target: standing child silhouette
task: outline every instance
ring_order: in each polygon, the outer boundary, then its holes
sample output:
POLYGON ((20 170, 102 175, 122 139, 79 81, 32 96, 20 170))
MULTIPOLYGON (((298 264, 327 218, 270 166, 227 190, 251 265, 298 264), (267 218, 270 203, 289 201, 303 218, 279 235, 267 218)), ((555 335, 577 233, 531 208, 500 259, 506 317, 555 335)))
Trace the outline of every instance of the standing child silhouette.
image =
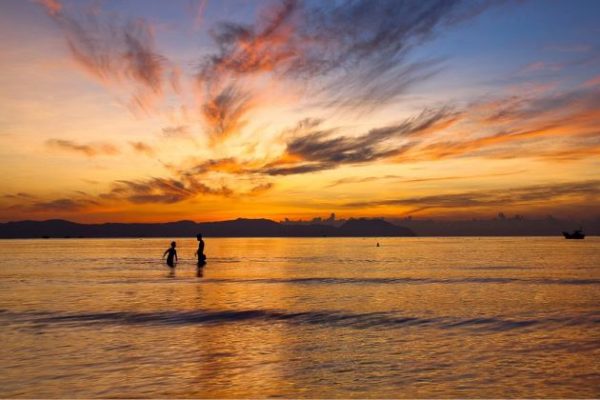
POLYGON ((175 251, 176 243, 174 240, 172 243, 171 241, 171 247, 164 252, 163 257, 164 258, 168 253, 167 261, 166 261, 168 266, 172 268, 176 267, 175 266, 174 261, 178 261, 176 249, 175 251))
POLYGON ((201 233, 197 234, 198 246, 198 250, 197 248, 196 254, 198 258, 198 265, 201 266, 205 264, 206 264, 206 257, 204 254, 204 248, 205 246, 201 233))

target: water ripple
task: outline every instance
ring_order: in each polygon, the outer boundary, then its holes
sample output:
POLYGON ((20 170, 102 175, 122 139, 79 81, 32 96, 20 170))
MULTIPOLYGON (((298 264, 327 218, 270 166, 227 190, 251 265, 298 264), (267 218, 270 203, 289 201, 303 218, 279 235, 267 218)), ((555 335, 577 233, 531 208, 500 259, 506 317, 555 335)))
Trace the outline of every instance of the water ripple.
POLYGON ((250 309, 252 310, 190 311, 138 312, 105 312, 66 314, 58 313, 7 313, 3 313, 3 319, 9 323, 54 324, 73 324, 77 325, 98 324, 139 325, 163 325, 172 326, 202 324, 228 324, 248 322, 278 322, 294 324, 354 328, 358 329, 377 328, 400 328, 414 326, 422 326, 437 329, 464 329, 495 332, 533 327, 548 329, 566 326, 581 326, 597 328, 600 323, 600 314, 596 313, 567 316, 550 316, 534 318, 514 318, 492 317, 465 318, 455 317, 430 317, 405 316, 390 312, 350 313, 335 311, 316 311, 294 312, 276 310, 250 309))
POLYGON ((509 284, 507 283, 530 284, 573 285, 596 285, 600 284, 600 279, 553 278, 531 278, 479 277, 441 278, 413 278, 409 277, 397 278, 356 278, 312 277, 310 278, 268 278, 246 279, 207 279, 203 282, 218 283, 244 283, 279 284, 439 284, 482 283, 509 284))

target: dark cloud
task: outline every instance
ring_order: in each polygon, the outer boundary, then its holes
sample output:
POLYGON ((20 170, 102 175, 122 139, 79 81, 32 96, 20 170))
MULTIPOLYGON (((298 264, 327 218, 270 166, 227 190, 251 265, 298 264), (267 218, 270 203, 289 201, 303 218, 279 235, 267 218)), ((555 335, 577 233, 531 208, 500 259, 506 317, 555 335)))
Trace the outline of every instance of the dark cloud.
POLYGON ((316 172, 335 168, 337 164, 331 163, 326 163, 319 162, 315 163, 303 163, 299 165, 288 167, 268 165, 260 169, 259 172, 269 175, 275 176, 280 175, 285 175, 302 174, 312 172, 316 172))
POLYGON ((2 196, 9 202, 19 202, 8 207, 21 212, 80 212, 99 207, 105 207, 110 204, 118 203, 143 204, 173 204, 196 198, 200 196, 218 196, 222 197, 245 196, 257 196, 273 188, 273 183, 263 183, 253 186, 247 191, 241 191, 235 192, 225 185, 211 186, 201 182, 189 175, 182 175, 180 179, 166 178, 151 178, 139 180, 123 180, 115 181, 109 191, 98 195, 92 195, 78 190, 73 197, 40 201, 37 197, 24 193, 10 194, 2 196))
POLYGON ((229 196, 233 194, 232 190, 224 186, 213 188, 201 183, 190 177, 186 177, 181 180, 162 178, 151 178, 146 180, 132 181, 123 180, 115 182, 113 189, 109 192, 99 196, 106 200, 124 200, 135 204, 148 203, 165 203, 167 204, 179 202, 190 199, 202 194, 208 195, 225 196, 229 196))
POLYGON ((260 172, 270 175, 286 175, 304 173, 335 168, 343 164, 354 164, 371 162, 399 155, 411 149, 415 144, 414 139, 432 130, 436 130, 447 126, 457 120, 461 115, 447 108, 442 108, 437 110, 426 110, 416 117, 408 119, 399 124, 381 128, 373 129, 365 134, 358 136, 335 136, 335 130, 317 130, 298 137, 292 138, 287 144, 284 160, 291 159, 290 164, 286 161, 277 161, 262 168, 260 172))
POLYGON ((400 205, 414 207, 413 212, 421 211, 434 208, 439 209, 461 208, 495 206, 510 206, 539 204, 564 199, 573 199, 578 202, 585 201, 591 204, 597 204, 600 199, 600 180, 588 180, 590 181, 571 182, 510 188, 499 190, 465 192, 418 197, 410 197, 369 202, 359 202, 347 203, 345 207, 356 208, 387 206, 396 206, 400 205))
POLYGON ((259 77, 269 79, 298 81, 311 86, 314 92, 327 92, 329 106, 366 104, 373 107, 397 96, 413 83, 426 79, 438 71, 441 59, 408 61, 408 55, 411 49, 429 39, 443 28, 478 14, 491 4, 457 0, 389 1, 361 1, 323 2, 286 0, 258 13, 258 19, 251 25, 228 22, 220 22, 210 33, 219 51, 202 59, 198 77, 205 99, 202 111, 210 132, 217 138, 226 136, 240 127, 245 115, 251 108, 256 92, 243 84, 245 78, 259 77))
POLYGON ((427 109, 416 116, 394 125, 370 130, 365 134, 357 136, 337 136, 337 129, 319 130, 320 120, 306 119, 299 122, 295 127, 285 130, 282 135, 289 137, 284 154, 277 159, 257 167, 256 163, 244 162, 231 157, 204 161, 184 170, 179 170, 178 173, 191 176, 201 175, 210 172, 221 172, 239 175, 287 175, 308 173, 337 168, 339 165, 368 163, 400 155, 417 145, 417 138, 448 127, 461 118, 461 114, 447 107, 436 109, 427 109))
POLYGON ((74 141, 58 139, 48 139, 45 143, 48 147, 61 150, 66 151, 84 154, 89 157, 92 157, 100 155, 114 155, 119 154, 119 150, 114 145, 107 143, 92 143, 82 144, 74 142, 74 141))
POLYGON ((274 8, 259 13, 260 17, 253 25, 245 25, 222 21, 211 33, 219 51, 205 60, 200 77, 206 79, 224 71, 237 75, 249 74, 266 71, 292 77, 312 77, 340 70, 351 71, 357 68, 379 75, 398 66, 399 61, 403 60, 408 49, 430 38, 438 28, 452 24, 481 12, 487 6, 467 1, 449 0, 401 1, 397 0, 324 2, 300 1, 287 0, 280 3, 274 8))
POLYGON ((206 160, 184 171, 179 171, 179 173, 192 176, 201 175, 211 172, 222 172, 234 174, 241 174, 249 172, 249 167, 232 156, 227 158, 206 160))

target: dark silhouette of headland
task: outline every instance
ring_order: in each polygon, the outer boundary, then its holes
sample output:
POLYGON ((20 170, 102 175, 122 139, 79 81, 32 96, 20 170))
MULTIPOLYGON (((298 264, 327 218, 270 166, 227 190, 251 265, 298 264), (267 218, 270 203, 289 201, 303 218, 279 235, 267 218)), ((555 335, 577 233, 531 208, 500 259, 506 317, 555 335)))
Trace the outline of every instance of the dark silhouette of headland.
POLYGON ((588 236, 600 235, 600 217, 590 218, 586 220, 560 219, 549 216, 542 218, 527 218, 521 215, 509 217, 500 212, 497 216, 488 219, 444 220, 401 218, 385 220, 380 218, 336 219, 334 213, 327 219, 316 218, 309 220, 285 220, 278 222, 267 219, 245 219, 241 218, 226 221, 197 223, 192 221, 184 221, 161 223, 120 223, 82 224, 58 219, 43 221, 23 221, 0 223, 0 239, 17 238, 79 238, 156 237, 196 237, 199 231, 205 237, 387 237, 424 236, 562 236, 562 231, 570 231, 575 227, 585 227, 585 231, 588 236))
POLYGON ((163 223, 122 223, 82 224, 59 219, 43 221, 23 221, 0 223, 0 238, 76 238, 80 237, 91 238, 138 237, 195 237, 199 231, 205 237, 376 237, 415 236, 414 232, 410 229, 390 223, 382 219, 349 219, 340 226, 331 226, 319 224, 301 225, 290 225, 266 219, 244 219, 240 218, 235 220, 198 223, 191 221, 183 221, 163 223))

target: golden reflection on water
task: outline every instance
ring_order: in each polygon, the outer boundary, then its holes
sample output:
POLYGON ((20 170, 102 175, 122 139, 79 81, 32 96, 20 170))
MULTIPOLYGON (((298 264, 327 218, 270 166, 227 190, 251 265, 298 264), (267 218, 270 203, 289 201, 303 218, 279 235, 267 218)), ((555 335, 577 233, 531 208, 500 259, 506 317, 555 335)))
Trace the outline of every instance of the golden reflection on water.
POLYGON ((1 241, 0 248, 5 257, 0 262, 0 360, 0 397, 498 397, 598 397, 600 393, 600 329, 600 240, 593 238, 577 244, 553 238, 401 238, 375 239, 207 239, 208 264, 199 271, 193 259, 195 240, 177 239, 181 263, 171 272, 159 258, 169 239, 1 241))

